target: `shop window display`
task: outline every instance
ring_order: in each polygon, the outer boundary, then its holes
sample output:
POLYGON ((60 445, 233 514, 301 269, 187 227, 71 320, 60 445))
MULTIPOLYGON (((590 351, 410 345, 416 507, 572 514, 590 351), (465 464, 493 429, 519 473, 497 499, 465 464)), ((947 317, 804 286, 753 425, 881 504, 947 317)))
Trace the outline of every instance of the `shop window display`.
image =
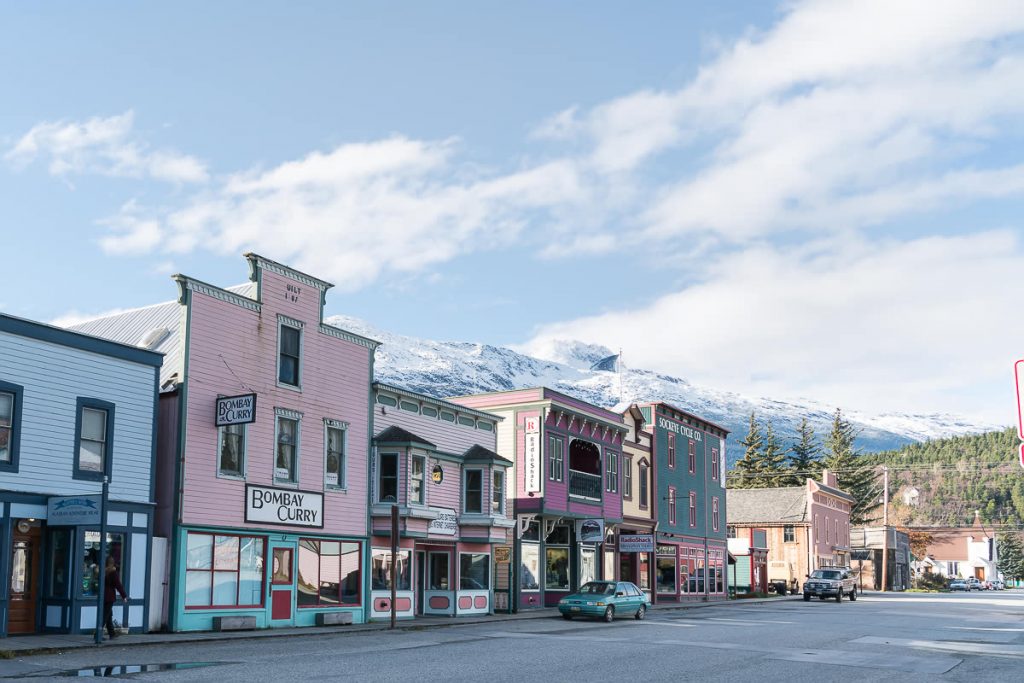
MULTIPOLYGON (((96 597, 101 586, 100 547, 100 533, 96 531, 84 531, 83 554, 82 588, 81 597, 85 598, 96 597)), ((124 535, 120 533, 107 533, 106 538, 107 545, 106 552, 107 556, 114 558, 115 565, 122 576, 124 575, 123 568, 124 535)))

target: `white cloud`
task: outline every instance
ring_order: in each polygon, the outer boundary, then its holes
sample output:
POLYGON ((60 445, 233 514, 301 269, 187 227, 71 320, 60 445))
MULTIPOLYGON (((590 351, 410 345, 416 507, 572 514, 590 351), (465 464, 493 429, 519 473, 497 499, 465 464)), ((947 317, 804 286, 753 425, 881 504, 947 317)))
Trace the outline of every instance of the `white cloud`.
POLYGON ((55 176, 92 173, 122 177, 148 177, 158 180, 177 183, 194 183, 207 181, 208 174, 204 164, 198 159, 170 150, 151 150, 133 134, 134 112, 130 110, 122 114, 105 118, 95 117, 82 122, 68 122, 64 121, 39 123, 22 136, 5 155, 5 159, 17 167, 25 167, 40 158, 48 159, 48 171, 55 176))
POLYGON ((554 339, 576 339, 624 350, 632 366, 656 368, 701 383, 712 383, 752 395, 806 396, 868 411, 901 410, 975 412, 1003 424, 1013 403, 990 387, 1010 383, 1012 360, 1020 354, 1020 339, 1024 338, 1024 319, 1010 313, 1019 307, 1020 291, 1012 285, 1024 270, 1024 249, 1018 236, 1006 230, 961 237, 924 238, 908 242, 871 243, 849 238, 791 250, 762 244, 720 259, 701 283, 666 295, 644 307, 581 318, 541 328, 523 350, 543 352, 554 339), (975 395, 982 385, 991 389, 986 397, 975 395))
POLYGON ((84 313, 75 309, 70 310, 63 314, 49 321, 49 324, 58 327, 65 328, 73 326, 100 318, 117 315, 134 310, 130 308, 114 308, 108 310, 96 313, 84 313))
POLYGON ((143 216, 134 204, 127 205, 109 222, 115 231, 100 242, 108 252, 146 252, 161 247, 172 253, 186 253, 200 248, 228 254, 253 248, 352 289, 387 274, 417 272, 465 253, 507 245, 521 233, 528 220, 544 223, 543 213, 584 202, 587 194, 572 163, 556 161, 508 173, 487 175, 468 172, 455 161, 455 141, 428 142, 395 137, 375 142, 342 145, 328 152, 316 152, 263 171, 248 171, 228 177, 221 186, 196 195, 183 209, 143 216))

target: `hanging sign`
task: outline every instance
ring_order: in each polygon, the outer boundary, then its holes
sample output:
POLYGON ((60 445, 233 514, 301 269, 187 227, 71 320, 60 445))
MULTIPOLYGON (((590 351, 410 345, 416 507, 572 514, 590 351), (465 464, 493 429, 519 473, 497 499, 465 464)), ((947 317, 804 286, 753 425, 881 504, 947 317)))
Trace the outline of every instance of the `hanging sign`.
POLYGON ((494 562, 497 564, 509 564, 511 561, 511 546, 494 546, 494 562))
POLYGON ((323 528, 323 495, 319 493, 295 490, 246 485, 245 521, 319 528, 323 528))
POLYGON ((254 423, 256 418, 256 393, 225 397, 218 397, 216 401, 216 408, 215 425, 218 427, 239 424, 254 423))
POLYGON ((540 436, 539 417, 526 417, 524 421, 524 488, 526 493, 539 493, 541 489, 541 471, 540 436))
POLYGON ((101 505, 101 495, 87 495, 85 496, 49 497, 47 504, 47 525, 51 526, 64 525, 68 526, 75 525, 99 525, 101 521, 100 509, 101 505))
POLYGON ((653 534, 619 534, 618 545, 620 553, 632 553, 636 552, 643 553, 649 553, 655 550, 654 538, 653 534))
POLYGON ((438 485, 442 483, 444 478, 444 472, 440 464, 436 464, 433 468, 431 472, 431 479, 434 484, 438 485))
POLYGON ((587 519, 579 522, 578 533, 580 542, 587 543, 600 543, 604 542, 604 519, 587 519))

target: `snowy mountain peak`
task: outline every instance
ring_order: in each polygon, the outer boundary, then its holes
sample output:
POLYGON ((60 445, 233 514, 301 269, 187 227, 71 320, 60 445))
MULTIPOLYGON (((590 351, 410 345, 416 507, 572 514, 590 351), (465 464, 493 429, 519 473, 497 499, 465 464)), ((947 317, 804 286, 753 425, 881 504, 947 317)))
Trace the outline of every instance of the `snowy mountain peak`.
MULTIPOLYGON (((376 379, 440 398, 545 385, 607 409, 623 401, 634 402, 664 401, 730 429, 727 453, 730 463, 743 453, 737 442, 745 436, 751 411, 756 413, 762 424, 769 421, 785 446, 794 441, 801 419, 806 417, 820 439, 829 429, 836 406, 805 400, 788 401, 765 398, 754 398, 691 383, 686 380, 646 370, 621 367, 616 373, 615 354, 607 347, 570 340, 552 342, 540 349, 531 349, 531 355, 508 348, 478 343, 434 341, 389 333, 349 316, 332 316, 324 322, 383 342, 376 352, 376 379)), ((999 425, 983 424, 946 414, 872 414, 843 410, 859 432, 858 445, 866 451, 889 449, 911 442, 1000 429, 999 425)))

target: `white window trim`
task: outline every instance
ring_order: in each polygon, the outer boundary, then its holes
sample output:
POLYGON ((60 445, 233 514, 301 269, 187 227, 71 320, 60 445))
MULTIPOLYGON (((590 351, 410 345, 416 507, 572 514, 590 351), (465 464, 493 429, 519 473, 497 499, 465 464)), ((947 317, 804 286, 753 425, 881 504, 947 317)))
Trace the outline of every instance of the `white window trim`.
POLYGON ((339 492, 347 492, 348 447, 347 443, 348 429, 349 424, 346 422, 329 418, 324 418, 323 445, 324 489, 339 492), (341 444, 342 452, 342 458, 339 473, 339 484, 328 484, 326 480, 327 471, 328 441, 328 429, 336 429, 342 431, 342 440, 341 444))
POLYGON ((409 470, 407 478, 407 499, 409 506, 422 507, 426 507, 429 505, 428 494, 428 476, 427 471, 428 459, 425 453, 414 452, 409 455, 408 461, 409 470), (421 490, 423 495, 423 501, 414 501, 412 498, 412 481, 413 483, 412 468, 415 459, 422 459, 423 463, 422 476, 422 486, 421 490))
MULTIPOLYGON (((217 427, 217 440, 215 470, 217 478, 238 481, 245 481, 247 478, 249 461, 248 456, 249 437, 248 433, 249 429, 249 424, 243 424, 243 438, 241 475, 223 473, 220 468, 221 448, 222 436, 226 426, 217 427)), ((275 458, 276 456, 276 439, 275 441, 275 458)), ((275 430, 276 428, 276 417, 275 419, 275 430)))
POLYGON ((285 408, 274 407, 275 415, 274 439, 272 468, 273 480, 276 485, 282 485, 288 487, 298 487, 300 479, 302 416, 301 412, 285 408), (284 480, 279 478, 276 473, 276 458, 279 435, 280 418, 294 420, 296 425, 293 473, 293 480, 284 480))
POLYGON ((275 368, 275 380, 276 386, 282 388, 301 393, 304 376, 303 360, 304 358, 304 322, 279 314, 277 318, 278 329, 277 340, 277 352, 275 368), (298 385, 287 384, 280 381, 281 337, 282 339, 281 327, 289 327, 295 329, 299 332, 299 342, 298 385))

